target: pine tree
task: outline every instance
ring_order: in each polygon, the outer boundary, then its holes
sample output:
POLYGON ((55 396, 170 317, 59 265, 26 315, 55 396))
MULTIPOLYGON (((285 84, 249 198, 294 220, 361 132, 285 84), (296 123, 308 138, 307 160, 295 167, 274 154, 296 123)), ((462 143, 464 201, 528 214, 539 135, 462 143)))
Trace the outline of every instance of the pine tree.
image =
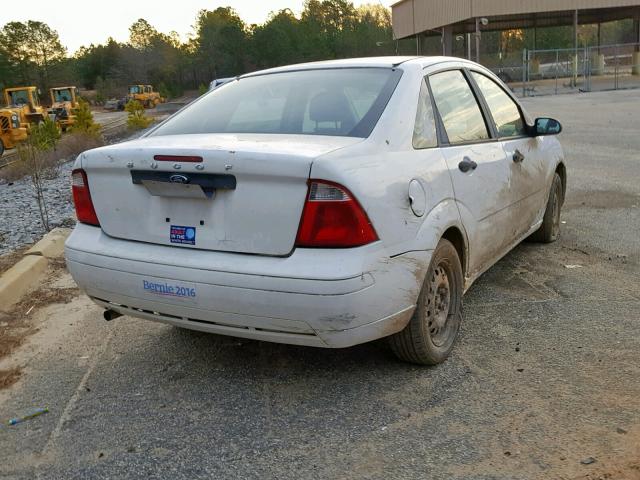
POLYGON ((98 136, 100 132, 100 126, 94 122, 93 116, 88 103, 80 98, 78 106, 75 112, 75 121, 71 128, 72 132, 79 132, 94 136, 98 136))
POLYGON ((152 122, 152 119, 145 114, 145 110, 143 106, 139 101, 131 100, 125 105, 125 109, 128 113, 127 124, 129 128, 134 130, 147 128, 152 122))

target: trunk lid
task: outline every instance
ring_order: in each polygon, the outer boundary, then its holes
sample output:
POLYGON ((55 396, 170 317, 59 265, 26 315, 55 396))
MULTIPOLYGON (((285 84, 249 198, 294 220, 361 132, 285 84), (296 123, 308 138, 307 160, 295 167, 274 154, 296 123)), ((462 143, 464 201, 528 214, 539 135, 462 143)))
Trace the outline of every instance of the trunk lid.
POLYGON ((110 236, 137 241, 188 248, 280 256, 289 254, 293 248, 306 196, 310 168, 314 159, 329 152, 360 142, 362 138, 294 135, 234 134, 201 134, 191 135, 149 137, 87 152, 82 158, 82 167, 87 173, 92 200, 103 231, 110 236), (155 156, 201 157, 203 161, 154 161, 155 156))

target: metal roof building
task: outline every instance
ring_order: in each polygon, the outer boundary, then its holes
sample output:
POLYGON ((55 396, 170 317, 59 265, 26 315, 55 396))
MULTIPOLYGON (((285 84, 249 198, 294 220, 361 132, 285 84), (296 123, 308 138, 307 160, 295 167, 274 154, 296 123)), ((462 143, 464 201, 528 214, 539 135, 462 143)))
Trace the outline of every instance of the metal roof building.
POLYGON ((443 53, 451 55, 453 35, 485 31, 574 25, 577 30, 577 24, 598 24, 616 20, 633 18, 635 22, 635 39, 640 42, 640 0, 402 0, 392 5, 392 17, 394 37, 400 39, 412 37, 442 35, 443 53))

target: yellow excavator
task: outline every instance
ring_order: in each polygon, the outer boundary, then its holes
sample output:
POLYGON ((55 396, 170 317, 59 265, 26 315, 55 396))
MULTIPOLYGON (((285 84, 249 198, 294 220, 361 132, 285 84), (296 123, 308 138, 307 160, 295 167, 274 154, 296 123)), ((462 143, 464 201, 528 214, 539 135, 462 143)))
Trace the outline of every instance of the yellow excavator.
POLYGON ((19 114, 21 126, 28 129, 31 124, 36 124, 43 122, 47 113, 40 103, 37 86, 28 86, 26 87, 16 87, 4 89, 4 102, 7 109, 14 110, 19 114))
POLYGON ((5 149, 11 149, 16 147, 19 142, 26 140, 27 136, 27 129, 21 126, 19 114, 17 111, 9 109, 0 109, 0 157, 4 153, 5 149))
POLYGON ((75 113, 78 107, 78 89, 74 86, 65 86, 63 87, 55 87, 50 89, 51 105, 52 105, 48 112, 50 117, 55 119, 63 132, 65 131, 75 123, 75 113))
POLYGON ((127 101, 135 100, 141 103, 146 108, 153 108, 160 103, 163 103, 167 100, 161 97, 160 93, 154 91, 152 85, 130 85, 128 90, 127 101))

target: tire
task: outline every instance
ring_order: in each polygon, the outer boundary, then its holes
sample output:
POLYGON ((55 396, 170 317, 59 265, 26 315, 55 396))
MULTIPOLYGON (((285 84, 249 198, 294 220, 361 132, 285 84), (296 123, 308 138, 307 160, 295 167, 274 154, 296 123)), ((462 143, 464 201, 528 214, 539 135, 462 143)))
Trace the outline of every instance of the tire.
POLYGON ((564 195, 561 177, 556 173, 553 180, 547 204, 544 215, 542 224, 539 229, 530 236, 528 240, 534 242, 547 243, 551 243, 557 240, 560 236, 560 217, 561 209, 564 199, 564 195))
POLYGON ((423 365, 435 365, 444 362, 452 351, 459 331, 462 317, 463 275, 460 259, 455 248, 449 241, 442 239, 434 251, 418 300, 416 309, 405 329, 389 337, 389 343, 392 350, 399 359, 408 362, 423 365))
POLYGON ((4 154, 5 148, 4 144, 2 140, 0 140, 0 156, 2 156, 4 154))

